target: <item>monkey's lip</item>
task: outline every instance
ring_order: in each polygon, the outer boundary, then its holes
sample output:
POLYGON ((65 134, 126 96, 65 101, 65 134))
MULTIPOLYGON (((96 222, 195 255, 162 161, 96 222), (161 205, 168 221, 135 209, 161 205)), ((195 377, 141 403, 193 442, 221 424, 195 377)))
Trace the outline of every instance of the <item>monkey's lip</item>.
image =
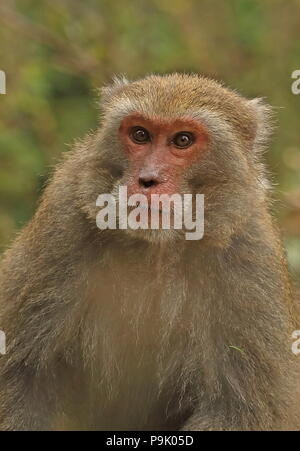
POLYGON ((129 211, 131 211, 135 209, 135 208, 139 208, 139 210, 146 211, 149 213, 164 213, 163 209, 161 208, 157 208, 153 206, 149 205, 150 206, 139 205, 141 206, 128 206, 129 211))

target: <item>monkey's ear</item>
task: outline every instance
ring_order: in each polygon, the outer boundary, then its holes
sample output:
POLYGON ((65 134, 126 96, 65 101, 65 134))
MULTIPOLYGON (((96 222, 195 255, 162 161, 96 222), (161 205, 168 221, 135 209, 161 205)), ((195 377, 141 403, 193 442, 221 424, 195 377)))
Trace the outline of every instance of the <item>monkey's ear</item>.
POLYGON ((265 103, 262 98, 255 98, 248 101, 248 104, 252 110, 256 119, 256 127, 253 145, 255 150, 259 151, 264 149, 269 140, 272 133, 274 129, 274 116, 272 107, 265 103))
POLYGON ((112 84, 105 86, 104 87, 100 89, 100 96, 101 98, 100 103, 103 104, 107 103, 114 96, 123 90, 122 89, 130 82, 125 78, 127 77, 122 76, 118 77, 116 75, 113 79, 112 84))

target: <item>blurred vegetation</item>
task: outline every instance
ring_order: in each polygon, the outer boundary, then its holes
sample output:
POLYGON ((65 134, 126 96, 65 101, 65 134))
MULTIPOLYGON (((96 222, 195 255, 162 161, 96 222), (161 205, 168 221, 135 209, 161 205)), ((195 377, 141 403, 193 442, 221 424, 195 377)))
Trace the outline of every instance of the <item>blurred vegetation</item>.
POLYGON ((190 71, 203 73, 219 79, 249 97, 262 96, 277 109, 278 127, 272 146, 266 157, 274 178, 275 185, 276 209, 286 242, 291 266, 300 274, 300 97, 291 93, 291 73, 300 67, 300 0, 90 0, 9 0, 0 4, 0 68, 7 73, 7 94, 0 97, 0 249, 5 249, 17 231, 31 217, 49 171, 72 140, 96 126, 98 113, 95 107, 95 88, 110 81, 113 74, 125 74, 132 79, 150 72, 190 71))

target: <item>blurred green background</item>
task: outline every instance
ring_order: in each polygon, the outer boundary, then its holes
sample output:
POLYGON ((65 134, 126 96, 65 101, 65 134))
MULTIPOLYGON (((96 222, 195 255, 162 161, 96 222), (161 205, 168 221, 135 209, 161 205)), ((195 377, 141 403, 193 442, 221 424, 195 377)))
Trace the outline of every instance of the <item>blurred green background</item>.
POLYGON ((277 110, 278 126, 271 148, 266 156, 275 183, 275 208, 283 233, 291 265, 296 275, 300 276, 300 97, 291 93, 291 75, 294 70, 300 70, 300 0, 76 0, 2 0, 0 7, 0 68, 7 73, 7 94, 0 97, 0 251, 6 248, 20 227, 32 216, 39 196, 51 168, 72 141, 97 125, 98 112, 95 106, 96 88, 109 81, 114 74, 125 74, 132 79, 151 72, 189 71, 198 72, 215 77, 249 97, 262 96, 277 110))

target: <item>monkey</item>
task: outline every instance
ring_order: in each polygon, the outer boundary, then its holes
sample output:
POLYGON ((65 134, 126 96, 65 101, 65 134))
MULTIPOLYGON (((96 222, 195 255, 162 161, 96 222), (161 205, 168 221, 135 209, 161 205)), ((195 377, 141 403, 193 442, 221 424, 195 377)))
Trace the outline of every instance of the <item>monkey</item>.
POLYGON ((290 351, 291 335, 298 323, 298 307, 293 295, 286 259, 277 225, 272 216, 272 197, 268 173, 263 160, 263 153, 271 137, 274 122, 272 109, 261 99, 249 100, 215 80, 200 75, 175 73, 164 75, 152 75, 130 82, 124 78, 116 78, 112 84, 102 89, 100 126, 67 151, 50 178, 34 216, 2 258, 0 274, 0 328, 6 333, 7 351, 0 359, 0 430, 151 430, 213 431, 300 430, 299 361, 290 351), (147 199, 154 194, 203 194, 205 201, 203 238, 193 241, 185 239, 184 231, 175 229, 99 229, 96 224, 98 195, 105 193, 115 196, 119 186, 125 186, 130 194, 144 194, 147 199))

